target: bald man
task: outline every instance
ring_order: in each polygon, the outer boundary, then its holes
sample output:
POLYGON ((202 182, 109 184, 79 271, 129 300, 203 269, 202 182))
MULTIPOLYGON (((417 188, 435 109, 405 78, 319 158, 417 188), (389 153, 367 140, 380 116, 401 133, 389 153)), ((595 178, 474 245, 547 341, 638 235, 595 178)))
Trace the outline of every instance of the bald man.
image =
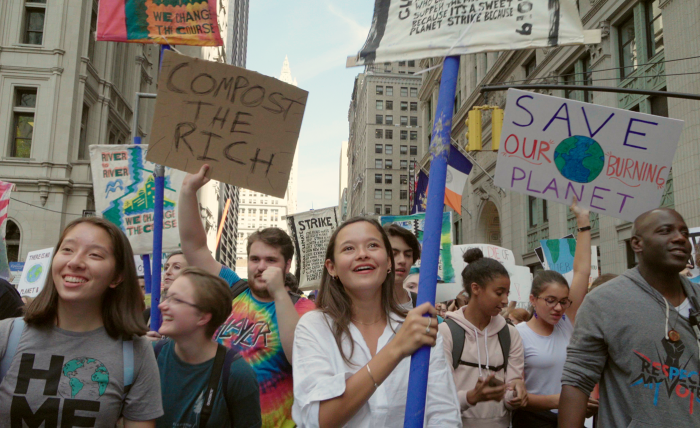
POLYGON ((681 427, 700 426, 700 340, 693 331, 688 318, 691 311, 691 298, 700 300, 699 288, 680 275, 692 253, 687 224, 678 212, 670 209, 656 209, 641 215, 635 220, 631 245, 640 264, 589 293, 579 310, 564 369, 559 407, 559 427, 578 428, 583 426, 589 396, 595 384, 600 382, 599 427, 681 427))

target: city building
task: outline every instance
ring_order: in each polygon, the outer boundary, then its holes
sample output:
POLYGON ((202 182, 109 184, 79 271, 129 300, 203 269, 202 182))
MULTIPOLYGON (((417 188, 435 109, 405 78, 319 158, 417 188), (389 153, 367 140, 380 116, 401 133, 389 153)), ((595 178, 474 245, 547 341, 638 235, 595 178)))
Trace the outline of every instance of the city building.
MULTIPOLYGON (((299 149, 297 145, 290 174, 286 194, 282 199, 243 188, 240 189, 240 203, 238 211, 238 238, 240 246, 237 256, 237 273, 243 278, 247 278, 247 238, 259 229, 270 227, 277 227, 289 232, 286 220, 287 215, 295 213, 297 209, 298 175, 298 155, 299 149)), ((288 58, 285 56, 279 80, 297 86, 297 81, 292 76, 288 58)))
POLYGON ((348 145, 348 141, 342 141, 341 146, 339 164, 339 184, 338 205, 343 219, 347 209, 348 166, 348 158, 347 153, 348 145))
MULTIPOLYGON (((700 3, 668 0, 591 0, 577 2, 584 29, 602 29, 602 44, 476 54, 461 56, 452 132, 452 138, 464 148, 467 113, 476 105, 505 105, 505 91, 480 94, 481 85, 520 83, 576 84, 700 94, 698 47, 700 43, 700 3)), ((518 264, 530 266, 533 271, 541 268, 534 251, 540 239, 559 238, 575 231, 576 223, 567 206, 520 194, 508 192, 494 186, 491 178, 495 171, 496 153, 488 151, 472 153, 485 172, 475 167, 465 188, 462 212, 455 215, 455 234, 457 241, 494 244, 513 249, 518 264)), ((685 120, 685 126, 660 205, 674 208, 682 214, 690 227, 700 226, 700 201, 697 190, 700 186, 700 172, 697 161, 700 157, 700 112, 698 101, 664 97, 604 92, 565 91, 554 88, 537 91, 545 94, 685 120)), ((632 223, 611 217, 592 214, 593 244, 599 247, 599 266, 602 273, 620 273, 636 263, 630 244, 632 223)), ((419 95, 423 119, 427 124, 432 122, 438 95, 441 66, 423 74, 423 85, 419 95)), ((483 118, 484 149, 490 148, 490 115, 485 112, 483 118)), ((440 65, 440 58, 420 61, 423 68, 440 65)), ((425 126, 424 143, 429 144, 429 127, 425 126)), ((429 158, 426 154, 420 163, 429 169, 429 158)))
POLYGON ((422 78, 413 74, 419 69, 416 60, 379 64, 366 67, 364 72, 356 77, 348 114, 349 125, 348 158, 348 217, 359 215, 402 215, 409 213, 409 175, 414 173, 414 165, 425 154, 423 116, 418 109, 422 78))

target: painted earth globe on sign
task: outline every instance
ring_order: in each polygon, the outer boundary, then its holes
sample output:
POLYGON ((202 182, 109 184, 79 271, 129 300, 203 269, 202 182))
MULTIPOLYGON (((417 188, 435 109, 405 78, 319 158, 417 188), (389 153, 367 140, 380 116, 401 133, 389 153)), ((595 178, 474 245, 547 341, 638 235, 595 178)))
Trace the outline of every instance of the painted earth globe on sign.
POLYGON ((103 363, 93 358, 85 357, 81 357, 69 361, 63 366, 61 379, 59 385, 59 392, 62 397, 66 398, 90 400, 97 400, 104 394, 109 382, 109 374, 103 363))
POLYGON ((570 180, 581 183, 588 183, 594 180, 602 172, 605 162, 605 158, 604 153, 600 145, 594 140, 588 137, 576 135, 565 139, 556 148, 554 154, 554 162, 557 168, 564 177, 570 180))
POLYGON ((28 282, 32 283, 36 281, 40 278, 43 271, 42 265, 38 264, 31 267, 27 274, 27 278, 26 278, 28 282))

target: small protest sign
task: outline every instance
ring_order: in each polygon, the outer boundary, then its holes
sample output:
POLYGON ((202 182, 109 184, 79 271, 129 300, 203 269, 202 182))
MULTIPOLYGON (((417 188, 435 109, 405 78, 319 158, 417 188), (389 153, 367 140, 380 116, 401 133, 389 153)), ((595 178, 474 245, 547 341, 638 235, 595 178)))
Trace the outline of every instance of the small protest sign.
MULTIPOLYGON (((438 265, 438 278, 446 283, 453 283, 455 280, 455 272, 452 261, 452 217, 451 212, 445 212, 443 215, 440 246, 440 253, 438 265)), ((423 241, 423 233, 426 213, 418 213, 418 214, 398 216, 380 216, 380 222, 383 226, 386 224, 396 224, 413 232, 422 247, 423 241)), ((420 267, 420 260, 415 263, 415 267, 420 267)))
POLYGON ((24 268, 25 262, 9 262, 11 281, 10 281, 14 286, 18 285, 21 277, 22 272, 24 268))
POLYGON ((492 258, 505 265, 510 265, 514 266, 516 265, 514 253, 509 249, 489 244, 464 244, 462 245, 457 245, 453 246, 453 258, 458 258, 462 261, 464 255, 469 249, 476 248, 480 249, 485 257, 492 258))
MULTIPOLYGON (((90 145, 90 154, 95 204, 97 215, 106 219, 120 227, 130 241, 134 254, 148 254, 153 252, 153 234, 155 191, 155 180, 153 176, 155 165, 145 159, 148 146, 144 145, 90 145)), ((180 242, 177 217, 177 207, 179 192, 186 173, 170 168, 165 168, 165 177, 163 220, 163 253, 178 250, 180 242)))
POLYGON ((509 190, 569 205, 575 196, 579 201, 579 205, 596 212, 631 221, 641 214, 659 206, 683 126, 683 121, 522 91, 509 88, 495 177, 495 185, 509 190))
POLYGON ((502 0, 486 1, 466 0, 460 1, 444 0, 413 1, 409 0, 375 0, 374 15, 367 40, 358 54, 347 58, 347 67, 379 63, 467 54, 489 51, 501 51, 569 45, 600 43, 601 30, 584 30, 576 7, 571 0, 502 0))
POLYGON ((504 264, 504 266, 508 272, 511 280, 508 300, 512 302, 513 301, 520 303, 528 303, 531 292, 533 276, 528 267, 522 266, 508 265, 504 264))
POLYGON ((43 288, 51 269, 51 262, 54 248, 48 248, 42 250, 32 251, 27 254, 27 256, 17 289, 21 296, 36 297, 43 288))
POLYGON ((147 159, 152 162, 195 174, 205 162, 210 165, 210 178, 281 198, 285 195, 307 99, 308 92, 270 77, 238 67, 189 57, 165 50, 158 86, 158 90, 147 159))
POLYGON ((325 260, 326 251, 331 236, 338 226, 338 206, 289 215, 287 221, 295 247, 296 267, 296 276, 298 280, 300 289, 305 291, 319 289, 325 260))
MULTIPOLYGON (((540 243, 543 256, 543 267, 547 270, 553 270, 562 274, 570 286, 573 279, 573 271, 576 246, 576 240, 572 238, 557 239, 540 240, 540 243)), ((589 277, 589 283, 599 276, 597 250, 597 246, 591 246, 591 271, 589 277)))

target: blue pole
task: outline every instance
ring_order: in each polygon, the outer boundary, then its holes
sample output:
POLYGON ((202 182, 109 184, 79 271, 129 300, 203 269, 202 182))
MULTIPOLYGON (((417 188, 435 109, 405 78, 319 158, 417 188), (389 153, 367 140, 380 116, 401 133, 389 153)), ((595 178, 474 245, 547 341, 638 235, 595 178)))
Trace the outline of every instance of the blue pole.
POLYGON ((151 280, 152 281, 151 275, 150 258, 148 254, 141 255, 142 259, 144 268, 144 278, 146 293, 150 295, 152 288, 151 280))
MULTIPOLYGON (((448 56, 444 61, 437 106, 430 147, 431 161, 423 246, 421 257, 421 269, 417 305, 427 302, 435 303, 437 277, 443 214, 446 175, 451 136, 453 109, 459 63, 459 56, 448 56)), ((423 428, 428 375, 431 347, 423 346, 413 354, 411 360, 404 428, 423 428)), ((444 352, 441 348, 435 352, 444 352)))

